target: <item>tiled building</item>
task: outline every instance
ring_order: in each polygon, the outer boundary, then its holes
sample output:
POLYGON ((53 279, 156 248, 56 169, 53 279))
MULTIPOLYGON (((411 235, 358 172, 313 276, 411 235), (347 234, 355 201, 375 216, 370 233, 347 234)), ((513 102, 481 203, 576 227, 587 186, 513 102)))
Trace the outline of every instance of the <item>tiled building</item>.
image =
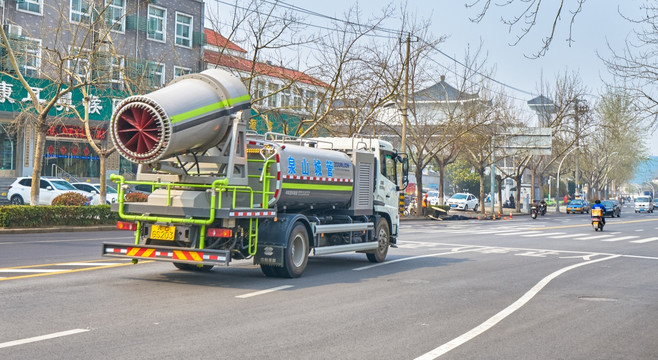
MULTIPOLYGON (((19 68, 28 83, 44 101, 51 99, 56 85, 70 86, 81 79, 89 79, 94 85, 87 100, 91 102, 89 112, 94 140, 102 143, 108 140, 105 133, 113 107, 123 98, 133 92, 141 93, 155 89, 178 76, 203 69, 202 59, 204 2, 195 0, 32 0, 10 1, 1 1, 3 28, 9 38, 9 44, 15 52, 19 68), (93 82, 101 77, 106 80, 93 82)), ((49 128, 47 132, 42 175, 67 173, 79 178, 97 177, 99 172, 98 157, 88 145, 81 122, 66 107, 82 108, 83 95, 78 91, 73 91, 59 101, 49 114, 49 128)), ((13 70, 3 47, 0 80, 0 178, 12 178, 32 175, 35 132, 30 126, 12 126, 16 117, 30 102, 25 89, 12 75, 13 70)), ((119 157, 115 152, 108 164, 108 173, 119 172, 119 157)), ((123 170, 129 171, 129 163, 123 170)))

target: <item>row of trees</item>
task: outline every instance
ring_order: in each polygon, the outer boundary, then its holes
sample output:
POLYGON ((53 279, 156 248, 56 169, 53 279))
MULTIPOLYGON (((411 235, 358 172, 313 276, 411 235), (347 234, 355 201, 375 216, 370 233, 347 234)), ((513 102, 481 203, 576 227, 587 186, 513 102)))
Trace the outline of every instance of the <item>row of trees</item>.
MULTIPOLYGON (((466 49, 460 59, 447 66, 434 59, 445 37, 430 33, 431 21, 412 15, 404 5, 383 7, 380 13, 364 16, 357 5, 346 12, 343 18, 333 18, 331 27, 313 29, 297 7, 275 1, 237 1, 230 16, 221 16, 209 11, 206 25, 250 49, 252 67, 249 74, 239 73, 251 93, 255 111, 260 114, 287 110, 259 105, 267 98, 288 90, 297 90, 299 79, 289 78, 286 85, 264 95, 258 93, 254 81, 261 76, 255 64, 265 62, 286 68, 305 69, 305 73, 327 84, 317 95, 321 101, 305 103, 307 115, 293 131, 298 136, 316 135, 319 130, 332 135, 348 136, 362 134, 385 137, 400 145, 403 131, 406 144, 404 151, 410 155, 418 183, 417 196, 420 204, 423 169, 429 165, 436 167, 443 178, 447 166, 458 161, 467 162, 480 181, 479 197, 484 200, 487 171, 495 157, 499 171, 495 177, 499 185, 508 177, 517 182, 517 200, 523 173, 528 169, 533 175, 533 186, 554 173, 559 163, 565 161, 564 169, 578 167, 584 181, 597 190, 614 180, 617 184, 624 182, 645 153, 640 145, 644 128, 636 119, 646 113, 648 106, 640 107, 637 93, 628 90, 633 87, 609 87, 599 99, 582 107, 583 99, 593 99, 576 74, 559 75, 553 84, 545 86, 540 92, 554 101, 554 107, 547 125, 553 135, 552 154, 541 156, 504 150, 505 135, 514 129, 529 126, 533 118, 524 114, 505 91, 491 81, 493 75, 480 48, 466 49), (393 22, 399 24, 395 30, 381 26, 393 22), (402 124, 401 110, 408 113, 408 121, 402 124), (576 146, 578 150, 565 160, 565 155, 576 146)), ((37 178, 41 172, 45 127, 49 120, 48 111, 64 96, 75 89, 106 86, 112 82, 111 71, 92 71, 96 63, 83 60, 103 52, 114 51, 102 39, 109 38, 111 29, 101 16, 94 17, 90 24, 69 23, 67 14, 61 14, 61 29, 76 35, 73 40, 86 46, 60 43, 42 44, 44 74, 58 89, 47 102, 41 102, 31 93, 33 107, 20 119, 30 119, 37 132, 33 177, 37 178), (86 72, 72 71, 69 62, 79 62, 86 72)), ((3 45, 11 61, 12 71, 4 72, 19 79, 29 93, 31 88, 24 80, 13 53, 20 50, 13 48, 4 31, 0 30, 3 45)), ((114 150, 110 147, 102 149, 89 137, 90 144, 103 160, 114 150)), ((72 111, 89 131, 88 111, 72 111)), ((135 74, 125 73, 122 80, 137 83, 135 74)), ((39 189, 34 181, 31 203, 35 204, 39 189)), ((138 86, 128 86, 127 91, 144 92, 138 86)), ((105 181, 105 166, 101 164, 101 182, 105 181)), ((107 6, 95 9, 100 15, 107 11, 107 6)))

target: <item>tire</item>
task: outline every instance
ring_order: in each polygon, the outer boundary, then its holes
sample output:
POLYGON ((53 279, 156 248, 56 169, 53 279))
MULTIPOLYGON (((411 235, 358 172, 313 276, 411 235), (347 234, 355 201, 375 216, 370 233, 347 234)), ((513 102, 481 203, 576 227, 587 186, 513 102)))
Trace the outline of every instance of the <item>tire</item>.
POLYGON ((175 267, 181 270, 186 271, 192 271, 209 272, 213 267, 213 265, 203 265, 200 267, 194 264, 182 263, 173 263, 175 267))
POLYGON ((468 209, 468 205, 464 205, 464 207, 463 211, 467 211, 468 209))
POLYGON ((260 267, 261 267, 261 271, 268 277, 278 277, 278 274, 277 267, 269 265, 265 265, 261 264, 260 267))
POLYGON ((380 219, 377 225, 375 234, 376 234, 378 243, 378 247, 375 251, 370 253, 366 253, 367 258, 370 262, 375 263, 379 263, 385 261, 388 250, 390 243, 390 233, 388 221, 384 218, 380 218, 380 219))
POLYGON ((532 219, 536 219, 537 218, 537 214, 536 212, 532 212, 531 215, 532 219))
POLYGON ((476 204, 473 209, 475 213, 476 212, 478 211, 478 204, 476 204))
POLYGON ((274 269, 281 277, 292 278, 300 277, 304 271, 308 261, 309 247, 309 236, 305 226, 298 222, 293 228, 289 235, 284 255, 284 266, 281 268, 276 268, 274 269))
POLYGON ((22 197, 22 196, 15 194, 17 195, 13 195, 10 200, 11 205, 24 205, 24 201, 22 197))

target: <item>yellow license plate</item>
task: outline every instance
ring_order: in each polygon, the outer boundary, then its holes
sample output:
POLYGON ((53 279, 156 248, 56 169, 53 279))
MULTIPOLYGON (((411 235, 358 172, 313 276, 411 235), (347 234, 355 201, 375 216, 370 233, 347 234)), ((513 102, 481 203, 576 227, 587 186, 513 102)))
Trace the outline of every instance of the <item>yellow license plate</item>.
POLYGON ((167 240, 171 241, 174 240, 175 232, 175 226, 152 225, 151 228, 151 236, 150 234, 151 239, 162 240, 167 240))

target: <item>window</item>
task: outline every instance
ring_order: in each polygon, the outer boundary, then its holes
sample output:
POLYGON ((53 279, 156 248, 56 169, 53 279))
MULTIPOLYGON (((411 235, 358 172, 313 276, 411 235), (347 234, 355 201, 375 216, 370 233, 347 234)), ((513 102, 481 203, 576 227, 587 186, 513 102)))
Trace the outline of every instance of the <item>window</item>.
POLYGON ((306 98, 306 104, 307 108, 312 109, 315 107, 315 96, 316 96, 315 92, 306 90, 308 91, 305 92, 306 98))
POLYGON ((153 67, 152 80, 152 86, 158 88, 163 86, 165 82, 165 65, 163 64, 155 64, 154 62, 153 67))
POLYGON ((192 30, 193 20, 192 16, 187 15, 180 13, 176 13, 176 30, 175 43, 180 46, 191 47, 192 41, 192 30))
POLYGON ((279 106, 278 101, 279 96, 278 92, 279 88, 278 84, 274 83, 269 83, 268 88, 269 92, 268 93, 268 101, 269 107, 270 107, 274 108, 279 106))
POLYGON ((23 74, 27 77, 38 77, 40 72, 41 62, 41 40, 35 39, 25 38, 22 45, 23 45, 20 52, 21 53, 23 74))
POLYGON ((4 126, 0 123, 0 170, 15 170, 15 151, 16 137, 14 133, 13 135, 6 131, 4 126))
POLYGON ((147 31, 147 39, 163 42, 166 40, 165 34, 166 26, 166 9, 158 7, 151 5, 148 6, 147 31))
POLYGON ((89 0, 71 0, 70 5, 70 21, 76 23, 86 22, 87 24, 90 20, 90 12, 91 8, 89 0))
POLYGON ((89 51, 82 49, 70 49, 70 55, 74 58, 68 61, 68 66, 71 71, 80 78, 81 81, 85 81, 89 73, 90 69, 89 51))
POLYGON ((106 5, 107 7, 105 21, 108 26, 112 26, 112 30, 121 32, 125 32, 125 11, 126 5, 125 0, 106 0, 106 5))
POLYGON ((181 76, 186 75, 191 73, 191 69, 189 68, 182 67, 178 66, 174 66, 174 79, 181 76))
POLYGON ((387 153, 381 155, 385 155, 383 156, 381 170, 382 175, 383 175, 392 182, 396 184, 396 167, 395 158, 393 154, 387 153))
POLYGON ((110 64, 110 69, 111 73, 110 76, 110 80, 112 84, 112 88, 116 90, 123 90, 123 70, 125 62, 123 57, 111 57, 110 64))
POLYGON ((281 92, 281 107, 287 108, 291 106, 291 91, 289 87, 284 89, 281 92))
POLYGON ((265 101, 263 100, 266 94, 266 85, 264 81, 257 81, 256 84, 256 98, 261 101, 265 101))
POLYGON ((28 12, 37 14, 41 15, 42 13, 42 0, 24 0, 22 1, 17 1, 17 9, 20 11, 28 12))
POLYGON ((293 106, 296 108, 301 108, 303 107, 302 98, 304 94, 304 91, 301 89, 296 89, 293 101, 294 101, 293 106))

